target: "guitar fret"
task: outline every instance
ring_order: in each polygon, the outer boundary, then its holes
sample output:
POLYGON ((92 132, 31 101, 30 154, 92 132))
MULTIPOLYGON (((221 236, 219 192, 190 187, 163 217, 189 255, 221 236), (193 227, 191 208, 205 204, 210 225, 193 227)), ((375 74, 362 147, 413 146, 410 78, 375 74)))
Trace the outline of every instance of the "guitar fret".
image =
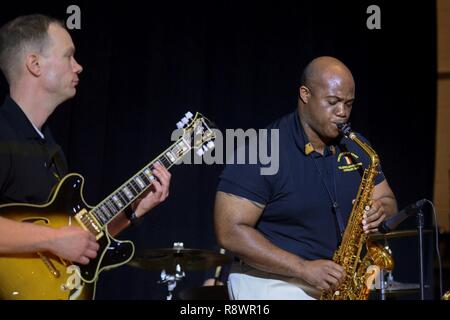
POLYGON ((132 179, 130 183, 137 192, 137 194, 141 193, 142 190, 134 179, 134 178, 132 179))
POLYGON ((116 193, 124 204, 126 206, 129 202, 128 198, 126 196, 122 190, 118 190, 118 192, 116 193))
POLYGON ((168 152, 163 156, 171 162, 169 163, 174 163, 176 161, 176 157, 173 155, 171 151, 168 152))
POLYGON ((102 204, 100 207, 100 209, 105 215, 109 220, 112 216, 110 212, 109 211, 109 210, 105 204, 102 204))
POLYGON ((109 219, 107 215, 106 216, 100 208, 98 209, 100 210, 97 210, 103 223, 104 223, 108 222, 109 219))
POLYGON ((165 155, 162 155, 162 156, 158 158, 157 162, 159 162, 159 164, 165 167, 166 167, 166 164, 164 158, 165 160, 165 155))
POLYGON ((167 157, 165 156, 167 155, 163 155, 161 161, 166 168, 168 168, 171 164, 172 163, 170 159, 167 157))
POLYGON ((123 191, 127 197, 129 201, 133 200, 134 196, 132 192, 128 187, 129 186, 126 186, 122 189, 123 191))
POLYGON ((151 182, 143 172, 139 174, 139 176, 144 183, 147 188, 151 183, 151 182))
POLYGON ((147 169, 144 170, 144 174, 147 178, 149 180, 149 184, 154 183, 152 182, 156 179, 151 170, 147 168, 147 169))
POLYGON ((94 211, 94 215, 96 216, 97 220, 99 220, 104 224, 108 221, 107 217, 105 217, 103 213, 102 214, 101 210, 97 209, 95 210, 94 211))
POLYGON ((107 218, 109 218, 109 211, 108 213, 107 209, 104 204, 98 207, 98 211, 104 216, 107 218))
POLYGON ((105 203, 107 206, 111 211, 112 216, 116 215, 115 214, 118 210, 115 206, 113 202, 109 199, 105 201, 105 203))
POLYGON ((117 195, 116 193, 115 195, 113 195, 111 199, 114 204, 115 205, 117 206, 120 211, 124 205, 122 201, 121 201, 117 195))
POLYGON ((139 193, 139 191, 135 189, 135 186, 134 188, 133 184, 131 180, 127 185, 127 186, 133 195, 133 197, 136 197, 139 193))
MULTIPOLYGON (((113 198, 109 198, 111 199, 109 200, 115 210, 114 212, 114 216, 117 212, 121 211, 121 206, 119 204, 120 201, 119 200, 117 204, 113 198)), ((118 201, 118 197, 117 196, 113 196, 117 199, 118 201)))
POLYGON ((139 186, 142 191, 145 187, 145 185, 141 178, 138 176, 136 176, 135 179, 134 179, 139 186))
POLYGON ((155 161, 167 169, 168 169, 178 161, 192 149, 189 137, 184 136, 174 143, 167 149, 158 158, 154 160, 121 186, 112 194, 105 199, 96 207, 92 211, 99 223, 105 225, 119 212, 129 205, 133 201, 158 178, 153 173, 155 161))

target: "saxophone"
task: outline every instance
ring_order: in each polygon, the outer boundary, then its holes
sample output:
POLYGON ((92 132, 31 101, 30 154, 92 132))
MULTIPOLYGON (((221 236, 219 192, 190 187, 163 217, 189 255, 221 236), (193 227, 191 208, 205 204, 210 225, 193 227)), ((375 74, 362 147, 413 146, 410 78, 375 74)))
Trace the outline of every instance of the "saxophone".
POLYGON ((351 213, 339 247, 335 252, 333 256, 333 261, 343 267, 345 272, 345 278, 340 286, 337 288, 322 292, 320 300, 367 300, 369 295, 371 285, 381 269, 391 271, 394 265, 393 259, 389 253, 382 245, 368 240, 368 236, 363 229, 362 222, 364 211, 366 206, 371 206, 372 202, 374 184, 375 178, 378 173, 377 168, 379 162, 379 158, 373 149, 357 137, 348 124, 337 125, 339 129, 344 136, 354 141, 370 158, 370 165, 365 169, 351 213), (365 256, 361 258, 365 246, 365 256))

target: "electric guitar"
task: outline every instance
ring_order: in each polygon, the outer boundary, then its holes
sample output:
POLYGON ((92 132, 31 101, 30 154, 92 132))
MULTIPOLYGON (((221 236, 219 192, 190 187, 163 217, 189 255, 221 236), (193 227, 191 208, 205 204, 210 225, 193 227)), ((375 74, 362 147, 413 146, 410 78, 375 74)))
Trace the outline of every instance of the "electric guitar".
POLYGON ((197 112, 195 116, 189 112, 176 124, 182 135, 178 140, 96 206, 92 207, 86 204, 83 197, 83 189, 84 179, 81 175, 74 173, 66 175, 58 184, 46 204, 42 205, 22 204, 9 204, 0 206, 0 215, 9 219, 57 228, 76 224, 95 235, 100 246, 97 256, 87 265, 79 265, 63 259, 48 252, 14 255, 0 255, 0 299, 31 299, 35 300, 48 299, 52 300, 61 299, 93 299, 95 295, 95 286, 99 275, 102 271, 118 267, 130 261, 134 253, 134 244, 130 241, 121 241, 113 238, 108 231, 108 223, 149 188, 156 179, 152 172, 154 163, 158 162, 168 169, 181 161, 193 148, 200 157, 207 151, 214 148, 215 135, 212 122, 197 112))

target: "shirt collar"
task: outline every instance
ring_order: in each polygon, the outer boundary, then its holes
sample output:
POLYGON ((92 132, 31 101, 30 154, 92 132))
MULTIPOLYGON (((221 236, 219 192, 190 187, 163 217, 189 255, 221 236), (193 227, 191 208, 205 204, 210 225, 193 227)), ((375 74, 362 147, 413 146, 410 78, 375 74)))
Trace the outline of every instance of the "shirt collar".
MULTIPOLYGON (((316 152, 313 146, 310 142, 305 132, 300 120, 300 115, 297 109, 293 112, 294 122, 294 137, 297 147, 307 156, 313 154, 317 156, 321 154, 316 152)), ((333 145, 325 147, 324 156, 327 156, 336 153, 336 147, 333 145)))
POLYGON ((43 133, 32 123, 31 123, 33 127, 41 138, 44 139, 45 139, 45 137, 43 133))
MULTIPOLYGON (((16 102, 8 95, 6 97, 1 110, 7 119, 9 123, 15 130, 17 132, 25 138, 28 139, 37 139, 41 140, 43 139, 38 132, 34 125, 29 120, 26 115, 16 102)), ((44 137, 48 137, 50 135, 49 130, 45 124, 41 131, 43 133, 44 137)))

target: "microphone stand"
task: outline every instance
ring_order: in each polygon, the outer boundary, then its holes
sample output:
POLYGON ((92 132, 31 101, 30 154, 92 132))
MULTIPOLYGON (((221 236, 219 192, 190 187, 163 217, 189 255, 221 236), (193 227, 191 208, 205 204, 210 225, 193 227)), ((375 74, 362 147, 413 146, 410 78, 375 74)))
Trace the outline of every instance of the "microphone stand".
POLYGON ((424 267, 423 246, 423 236, 424 220, 424 216, 421 208, 419 208, 417 215, 418 232, 419 240, 419 255, 420 277, 420 294, 421 300, 425 300, 424 287, 424 267))

